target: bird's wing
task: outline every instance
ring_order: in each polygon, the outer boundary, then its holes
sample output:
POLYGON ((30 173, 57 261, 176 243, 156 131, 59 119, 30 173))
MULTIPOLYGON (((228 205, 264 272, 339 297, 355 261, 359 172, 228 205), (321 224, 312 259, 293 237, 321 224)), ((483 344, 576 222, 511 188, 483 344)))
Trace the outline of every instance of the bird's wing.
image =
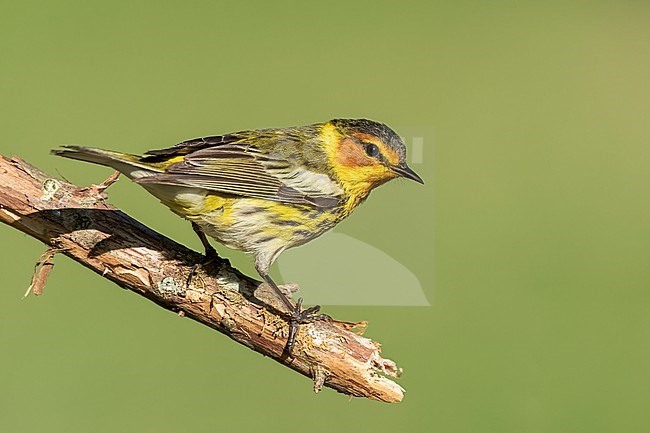
POLYGON ((168 149, 148 152, 143 161, 151 161, 174 160, 181 155, 183 159, 168 165, 162 173, 137 179, 137 183, 149 183, 196 187, 237 196, 257 198, 286 203, 310 205, 323 208, 333 207, 339 204, 343 191, 328 175, 314 172, 290 162, 286 158, 273 154, 265 154, 254 146, 241 140, 230 139, 226 136, 199 139, 185 142, 168 149))
POLYGON ((186 155, 204 148, 223 145, 235 142, 240 140, 240 138, 232 134, 226 134, 228 135, 204 137, 185 141, 168 148, 156 150, 152 150, 145 152, 145 156, 140 159, 144 162, 162 162, 178 156, 186 155))

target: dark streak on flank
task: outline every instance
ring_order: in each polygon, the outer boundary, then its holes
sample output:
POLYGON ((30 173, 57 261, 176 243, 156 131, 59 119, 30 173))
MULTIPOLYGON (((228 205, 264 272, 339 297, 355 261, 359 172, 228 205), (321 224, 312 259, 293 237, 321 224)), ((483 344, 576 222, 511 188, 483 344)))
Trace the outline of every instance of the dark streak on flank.
POLYGON ((262 207, 251 207, 253 208, 249 208, 238 211, 238 215, 242 215, 244 216, 251 215, 264 212, 266 211, 266 208, 262 207))
POLYGON ((312 218, 312 219, 316 217, 317 215, 321 213, 318 208, 304 206, 300 208, 300 211, 303 216, 312 218))
POLYGON ((333 221, 329 219, 325 219, 321 221, 315 226, 319 229, 322 229, 331 227, 333 225, 333 221))
POLYGON ((257 243, 265 243, 276 239, 276 236, 267 236, 259 239, 257 239, 257 243))
POLYGON ((273 224, 279 226, 291 226, 296 227, 302 225, 302 223, 298 221, 288 220, 280 220, 276 221, 273 221, 273 224))

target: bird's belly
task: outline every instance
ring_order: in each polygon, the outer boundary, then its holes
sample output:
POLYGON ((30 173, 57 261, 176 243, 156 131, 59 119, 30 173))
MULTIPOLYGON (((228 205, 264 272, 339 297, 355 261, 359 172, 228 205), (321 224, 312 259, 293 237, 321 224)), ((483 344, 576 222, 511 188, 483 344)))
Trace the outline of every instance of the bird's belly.
POLYGON ((265 257, 270 261, 285 249, 301 245, 317 237, 337 224, 346 214, 334 209, 321 209, 306 205, 291 205, 260 199, 218 195, 205 189, 164 186, 149 189, 157 197, 175 213, 198 224, 204 233, 227 247, 265 257))
POLYGON ((228 247, 255 254, 274 255, 288 248, 303 244, 315 238, 332 227, 338 222, 337 214, 308 206, 288 205, 259 199, 247 198, 235 198, 221 199, 207 198, 206 201, 214 200, 213 205, 207 205, 211 210, 202 214, 197 222, 205 233, 228 247))

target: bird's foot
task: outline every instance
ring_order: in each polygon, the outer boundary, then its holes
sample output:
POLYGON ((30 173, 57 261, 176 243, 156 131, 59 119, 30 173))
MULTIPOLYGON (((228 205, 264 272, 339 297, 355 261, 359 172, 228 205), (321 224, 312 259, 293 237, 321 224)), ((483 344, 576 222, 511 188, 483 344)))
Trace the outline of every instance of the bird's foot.
POLYGON ((313 306, 306 309, 302 310, 302 306, 303 298, 299 298, 293 310, 291 310, 290 317, 290 329, 288 338, 284 350, 284 354, 291 355, 295 342, 295 338, 300 324, 312 323, 316 321, 324 321, 331 322, 332 318, 326 314, 317 314, 320 310, 321 306, 317 305, 313 306))

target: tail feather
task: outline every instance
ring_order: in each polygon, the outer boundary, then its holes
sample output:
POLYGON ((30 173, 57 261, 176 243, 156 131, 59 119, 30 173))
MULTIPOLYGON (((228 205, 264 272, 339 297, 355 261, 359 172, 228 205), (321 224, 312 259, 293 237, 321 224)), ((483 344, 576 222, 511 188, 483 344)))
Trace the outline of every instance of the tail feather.
POLYGON ((79 146, 62 146, 62 149, 55 149, 50 152, 54 155, 61 156, 67 158, 89 162, 114 168, 132 179, 150 176, 160 172, 160 169, 146 163, 141 162, 139 156, 112 151, 94 148, 79 146))

